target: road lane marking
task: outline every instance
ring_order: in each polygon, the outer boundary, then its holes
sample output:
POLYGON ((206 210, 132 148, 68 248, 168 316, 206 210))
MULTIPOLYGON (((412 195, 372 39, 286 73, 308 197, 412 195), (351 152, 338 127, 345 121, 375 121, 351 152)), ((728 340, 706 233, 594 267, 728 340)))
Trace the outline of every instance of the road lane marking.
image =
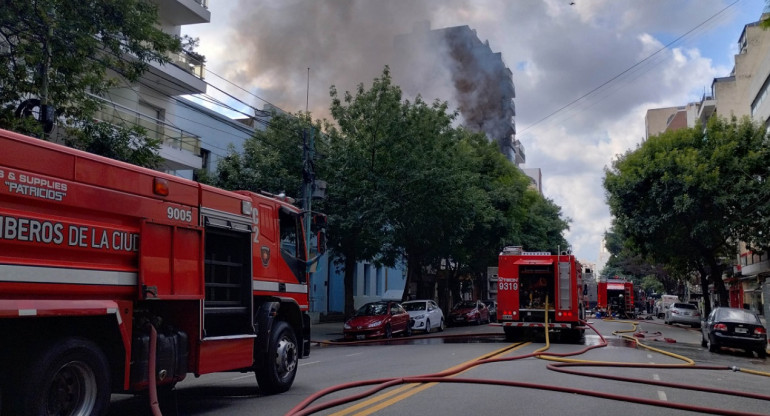
POLYGON ((346 357, 350 357, 358 355, 362 355, 364 353, 362 352, 357 352, 359 353, 347 354, 346 357))
POLYGON ((322 362, 320 361, 315 361, 311 362, 306 362, 299 364, 299 366, 303 366, 317 364, 322 362))
POLYGON ((657 391, 658 396, 659 400, 663 401, 667 401, 667 397, 665 393, 666 392, 661 391, 657 391))
POLYGON ((660 378, 658 374, 653 374, 653 380, 658 381, 660 381, 660 378))
MULTIPOLYGON (((372 407, 357 413, 356 416, 366 416, 405 399, 440 383, 435 382, 429 383, 410 383, 402 386, 390 392, 387 392, 332 414, 329 416, 342 416, 350 414, 360 409, 382 402, 372 407), (391 398, 389 397, 399 394, 395 397, 391 398)), ((526 342, 518 345, 512 348, 508 346, 457 365, 441 372, 450 372, 477 361, 504 354, 508 352, 517 350, 532 343, 526 342)), ((475 367, 471 367, 461 372, 454 374, 448 377, 454 377, 467 371, 475 367)))

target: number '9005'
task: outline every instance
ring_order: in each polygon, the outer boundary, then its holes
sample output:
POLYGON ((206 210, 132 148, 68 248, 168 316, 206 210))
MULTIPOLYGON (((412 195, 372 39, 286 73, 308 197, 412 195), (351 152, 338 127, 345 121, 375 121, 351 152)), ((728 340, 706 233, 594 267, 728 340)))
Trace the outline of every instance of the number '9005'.
POLYGON ((518 283, 516 282, 501 282, 499 285, 499 290, 518 290, 518 283))
POLYGON ((192 210, 186 210, 173 207, 167 207, 167 215, 168 219, 181 221, 186 222, 192 222, 192 210))

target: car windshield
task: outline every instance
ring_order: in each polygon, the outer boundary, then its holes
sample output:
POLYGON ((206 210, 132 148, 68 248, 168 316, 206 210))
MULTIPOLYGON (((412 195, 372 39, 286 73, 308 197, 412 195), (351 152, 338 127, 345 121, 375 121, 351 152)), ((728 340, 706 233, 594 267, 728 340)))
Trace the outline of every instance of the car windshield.
POLYGON ((370 303, 372 304, 367 304, 358 309, 355 316, 365 316, 378 315, 382 315, 386 314, 388 309, 386 304, 378 303, 370 303))
POLYGON ((717 319, 720 321, 743 322, 754 324, 762 324, 759 320, 756 315, 750 312, 739 309, 723 309, 718 312, 717 319))
POLYGON ((684 309, 690 309, 694 310, 696 309, 695 305, 684 303, 675 303, 674 306, 675 308, 684 309))
POLYGON ((424 311, 426 308, 426 303, 424 302, 406 302, 408 303, 403 303, 402 305, 406 311, 424 311))
POLYGON ((458 304, 454 307, 454 309, 469 308, 475 308, 476 306, 476 302, 469 301, 465 301, 458 304))

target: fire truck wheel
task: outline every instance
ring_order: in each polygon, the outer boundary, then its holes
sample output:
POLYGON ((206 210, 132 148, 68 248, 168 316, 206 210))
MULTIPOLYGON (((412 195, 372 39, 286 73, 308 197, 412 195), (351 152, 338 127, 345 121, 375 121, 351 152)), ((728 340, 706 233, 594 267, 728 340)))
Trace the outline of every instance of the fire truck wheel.
POLYGON ((51 415, 55 414, 80 415, 103 415, 108 407, 111 393, 109 367, 107 359, 99 347, 91 341, 81 338, 71 337, 57 342, 33 357, 26 377, 21 378, 18 385, 18 394, 16 398, 16 407, 22 415, 51 415))
POLYGON ((275 321, 271 333, 271 337, 265 364, 261 369, 256 371, 256 379, 262 392, 268 394, 273 394, 285 392, 291 387, 296 374, 298 363, 298 344, 294 332, 288 324, 284 321, 275 321))
POLYGON ((504 329, 505 337, 506 341, 516 341, 521 335, 520 331, 519 331, 515 328, 508 326, 504 326, 503 329, 504 329))

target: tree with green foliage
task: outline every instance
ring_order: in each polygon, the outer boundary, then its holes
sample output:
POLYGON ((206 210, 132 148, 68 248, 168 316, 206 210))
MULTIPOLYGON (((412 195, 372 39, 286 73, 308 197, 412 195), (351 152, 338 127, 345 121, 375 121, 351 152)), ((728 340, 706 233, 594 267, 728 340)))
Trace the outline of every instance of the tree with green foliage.
MULTIPOLYGON (((726 305, 728 298, 722 275, 725 264, 723 260, 734 257, 736 241, 746 241, 766 248, 766 241, 760 231, 768 226, 766 212, 770 212, 770 189, 767 181, 770 147, 763 127, 752 123, 748 118, 727 120, 715 117, 710 120, 705 130, 699 126, 665 133, 650 138, 637 149, 618 157, 607 171, 604 182, 610 208, 620 232, 642 253, 681 273, 698 272, 703 293, 708 293, 708 285, 712 283, 722 305, 726 305)), ((707 301, 705 313, 712 309, 707 301)))
MULTIPOLYGON (((448 113, 446 102, 402 101, 400 88, 392 84, 387 66, 380 77, 375 79, 369 89, 360 84, 354 94, 346 92, 341 98, 335 88, 331 87, 333 125, 316 121, 313 126, 319 158, 315 161, 316 176, 328 182, 326 198, 314 203, 314 209, 328 214, 329 249, 338 257, 344 270, 346 314, 353 312, 353 283, 357 263, 363 261, 392 267, 398 260, 407 262, 408 283, 415 283, 419 296, 433 297, 433 283, 422 272, 429 269, 437 270, 442 262, 453 265, 455 272, 482 276, 489 265, 496 264, 498 251, 504 246, 525 241, 537 248, 566 246, 562 234, 568 223, 560 219, 560 209, 528 187, 531 181, 511 164, 485 136, 451 126, 455 115, 448 113)), ((244 143, 242 152, 232 151, 221 161, 213 178, 200 177, 227 189, 267 190, 271 192, 298 190, 302 183, 302 145, 310 119, 309 113, 292 116, 275 115, 265 131, 257 133, 244 143)))
MULTIPOLYGON (((471 208, 457 213, 460 216, 456 223, 466 225, 454 228, 461 233, 458 237, 441 244, 448 252, 441 257, 451 259, 450 265, 454 265, 447 277, 449 288, 459 288, 459 276, 473 276, 479 284, 485 284, 485 278, 488 266, 497 264, 497 256, 502 247, 521 242, 519 225, 523 222, 527 210, 521 208, 530 181, 501 154, 496 144, 489 141, 484 134, 458 130, 458 134, 462 135, 457 152, 467 159, 466 166, 469 176, 467 189, 462 192, 462 197, 469 200, 471 208)), ((435 264, 437 270, 440 264, 435 264)))
POLYGON ((538 192, 533 189, 528 189, 525 193, 526 198, 523 207, 526 211, 526 215, 521 223, 521 245, 531 251, 545 251, 556 253, 567 249, 569 244, 564 237, 564 232, 568 230, 570 219, 562 217, 561 208, 551 200, 544 197, 538 192))
POLYGON ((665 293, 674 294, 679 285, 679 281, 674 275, 670 274, 665 265, 653 261, 648 258, 642 256, 639 251, 630 247, 630 243, 617 231, 617 228, 613 223, 612 230, 605 232, 605 246, 610 256, 600 275, 605 278, 611 278, 614 276, 626 276, 633 277, 633 281, 641 281, 648 276, 654 276, 661 284, 665 293))
POLYGON ((392 205, 384 189, 383 176, 389 167, 383 161, 385 152, 393 146, 392 140, 403 133, 401 89, 393 85, 387 67, 381 77, 375 79, 368 91, 363 84, 359 84, 354 95, 346 91, 341 98, 335 86, 330 87, 331 113, 336 125, 328 130, 329 149, 324 162, 325 169, 319 169, 319 176, 328 180, 327 196, 322 206, 328 217, 329 248, 341 257, 344 264, 345 314, 353 313, 353 283, 356 263, 360 261, 373 261, 391 266, 395 261, 395 255, 384 255, 393 244, 392 226, 387 219, 392 205))
MULTIPOLYGON (((0 9, 0 127, 39 137, 45 137, 44 130, 49 130, 54 119, 70 134, 75 130, 85 130, 94 128, 89 122, 101 103, 93 96, 99 96, 120 83, 136 81, 147 69, 151 62, 166 63, 170 61, 166 54, 180 50, 180 38, 163 32, 157 23, 157 5, 149 0, 128 0, 122 1, 100 0, 83 2, 60 0, 4 0, 0 9), (34 120, 35 112, 39 120, 46 120, 42 124, 34 120)), ((158 149, 140 131, 128 126, 115 126, 111 129, 100 128, 95 140, 107 139, 102 143, 84 144, 89 138, 85 133, 72 140, 87 148, 106 148, 122 138, 129 149, 136 149, 139 155, 127 158, 143 160, 141 154, 158 149)))
POLYGON ((71 130, 65 139, 65 145, 136 165, 155 169, 162 163, 162 157, 156 152, 160 145, 160 140, 148 138, 144 129, 140 126, 126 127, 118 127, 108 123, 88 120, 80 124, 79 128, 71 130))
MULTIPOLYGON (((296 199, 302 198, 303 172, 303 156, 302 147, 309 135, 322 130, 321 121, 316 121, 313 125, 309 114, 301 113, 294 114, 276 113, 271 117, 265 130, 256 130, 251 137, 244 141, 241 153, 231 145, 227 155, 217 163, 217 171, 213 178, 213 184, 221 188, 257 191, 265 191, 275 194, 283 193, 296 199)), ((323 137, 316 135, 316 146, 322 154, 324 147, 323 137)))

